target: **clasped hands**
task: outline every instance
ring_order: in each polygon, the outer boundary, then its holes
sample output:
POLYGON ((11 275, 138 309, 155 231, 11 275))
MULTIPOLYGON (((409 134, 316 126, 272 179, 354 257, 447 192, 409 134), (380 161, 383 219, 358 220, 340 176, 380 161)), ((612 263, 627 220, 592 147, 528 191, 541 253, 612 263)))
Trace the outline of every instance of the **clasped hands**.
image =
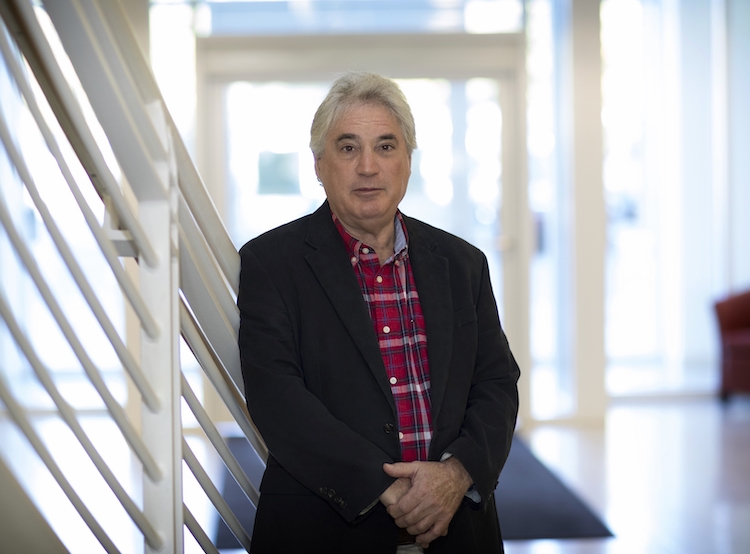
POLYGON ((453 456, 442 462, 402 462, 391 464, 384 464, 383 469, 390 476, 398 479, 380 495, 380 499, 397 525, 416 537, 416 543, 423 548, 427 548, 432 541, 447 534, 449 525, 465 494, 473 482, 463 465, 453 456))

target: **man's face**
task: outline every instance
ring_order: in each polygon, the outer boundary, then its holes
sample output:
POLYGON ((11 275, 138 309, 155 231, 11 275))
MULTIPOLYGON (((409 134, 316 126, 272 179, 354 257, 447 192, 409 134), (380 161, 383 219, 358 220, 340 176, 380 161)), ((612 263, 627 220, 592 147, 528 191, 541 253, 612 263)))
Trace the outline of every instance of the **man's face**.
POLYGON ((324 187, 332 210, 350 232, 363 231, 376 234, 385 225, 391 225, 399 203, 405 194, 411 169, 411 159, 399 124, 389 110, 379 105, 371 104, 359 104, 348 109, 328 132, 322 156, 315 161, 316 172, 324 187))

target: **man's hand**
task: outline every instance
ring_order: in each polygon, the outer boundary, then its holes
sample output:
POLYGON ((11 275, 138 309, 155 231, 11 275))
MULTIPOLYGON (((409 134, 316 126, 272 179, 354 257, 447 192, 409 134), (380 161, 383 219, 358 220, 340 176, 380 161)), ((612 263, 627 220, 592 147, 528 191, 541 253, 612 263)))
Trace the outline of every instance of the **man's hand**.
POLYGON ((393 504, 399 502, 409 489, 411 485, 410 479, 406 478, 399 478, 391 484, 379 497, 380 502, 387 508, 393 504))
POLYGON ((395 504, 387 505, 387 510, 399 527, 405 528, 411 534, 416 536, 417 544, 426 549, 432 541, 447 534, 449 525, 466 492, 473 483, 472 479, 461 463, 456 458, 452 457, 442 462, 419 462, 384 464, 384 470, 389 476, 411 480, 411 486, 395 504))

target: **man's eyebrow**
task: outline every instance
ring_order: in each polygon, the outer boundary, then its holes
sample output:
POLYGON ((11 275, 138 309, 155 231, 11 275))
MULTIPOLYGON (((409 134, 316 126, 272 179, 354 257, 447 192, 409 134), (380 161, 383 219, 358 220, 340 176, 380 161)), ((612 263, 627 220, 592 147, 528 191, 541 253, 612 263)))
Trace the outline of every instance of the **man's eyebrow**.
MULTIPOLYGON (((344 140, 357 140, 361 137, 354 133, 343 133, 336 137, 336 142, 340 142, 344 140)), ((378 136, 378 141, 389 140, 397 141, 398 137, 392 133, 389 133, 378 136)))
POLYGON ((378 137, 379 141, 385 140, 389 140, 398 141, 398 137, 395 134, 391 133, 387 133, 389 134, 385 134, 378 137))
POLYGON ((336 138, 336 142, 339 142, 343 140, 357 139, 359 138, 357 134, 351 133, 343 133, 336 138))

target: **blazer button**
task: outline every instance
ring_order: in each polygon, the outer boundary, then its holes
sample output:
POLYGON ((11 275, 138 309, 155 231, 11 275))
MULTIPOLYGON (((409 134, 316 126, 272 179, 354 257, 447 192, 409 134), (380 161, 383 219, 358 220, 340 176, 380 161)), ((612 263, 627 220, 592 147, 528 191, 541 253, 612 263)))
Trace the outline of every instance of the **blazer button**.
POLYGON ((386 423, 384 426, 384 432, 388 434, 392 433, 395 429, 395 428, 394 424, 390 423, 386 423))

